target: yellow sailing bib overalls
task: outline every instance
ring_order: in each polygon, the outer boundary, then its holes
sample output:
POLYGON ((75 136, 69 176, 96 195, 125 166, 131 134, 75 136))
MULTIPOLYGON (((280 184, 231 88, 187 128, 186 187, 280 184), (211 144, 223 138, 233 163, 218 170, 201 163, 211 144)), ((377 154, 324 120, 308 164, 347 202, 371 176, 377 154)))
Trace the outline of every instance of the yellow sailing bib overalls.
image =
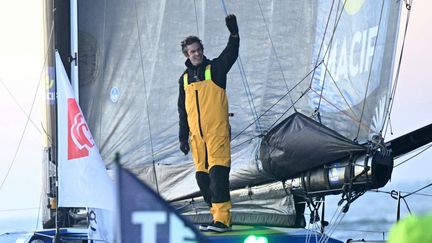
POLYGON ((229 170, 231 161, 230 146, 230 136, 228 116, 228 102, 225 90, 214 83, 211 78, 211 66, 209 63, 205 70, 205 80, 191 83, 189 85, 187 71, 183 76, 185 95, 185 105, 190 133, 190 141, 193 159, 197 174, 202 173, 209 174, 209 185, 202 185, 197 177, 198 184, 203 195, 209 190, 211 197, 211 207, 210 211, 213 216, 213 221, 218 221, 231 226, 231 217, 230 213, 231 203, 229 193, 229 170))

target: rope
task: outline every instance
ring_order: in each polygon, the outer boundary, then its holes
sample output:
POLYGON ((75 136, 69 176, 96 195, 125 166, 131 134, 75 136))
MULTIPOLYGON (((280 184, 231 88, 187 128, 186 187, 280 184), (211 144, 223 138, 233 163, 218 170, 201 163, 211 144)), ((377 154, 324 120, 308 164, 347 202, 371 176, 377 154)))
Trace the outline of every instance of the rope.
POLYGON ((425 189, 431 186, 432 186, 432 183, 431 183, 427 185, 422 187, 422 188, 419 189, 407 194, 407 195, 404 196, 404 198, 415 194, 420 191, 425 189))
POLYGON ((291 106, 282 113, 282 116, 281 114, 277 120, 276 118, 276 120, 269 128, 270 131, 288 111, 292 108, 294 108, 294 106, 306 93, 307 95, 307 93, 310 89, 305 90, 307 91, 302 92, 302 93, 298 99, 293 103, 292 104, 291 106))
MULTIPOLYGON (((332 3, 327 20, 323 36, 318 53, 315 66, 317 63, 319 59, 323 45, 324 45, 325 38, 330 20, 333 10, 334 2, 333 0, 332 3)), ((327 71, 325 74, 322 87, 319 101, 317 109, 319 111, 321 103, 322 93, 323 92, 326 78, 327 71)), ((335 27, 333 31, 333 35, 334 35, 338 22, 336 22, 335 25, 335 27)), ((340 2, 338 0, 338 5, 337 9, 339 8, 339 4, 340 2)), ((316 72, 314 72, 311 79, 312 80, 315 73, 316 72)), ((332 39, 331 42, 329 44, 330 47, 332 43, 332 39)), ((323 58, 324 61, 325 57, 325 55, 323 58)), ((328 61, 329 57, 329 55, 327 59, 328 61)))
POLYGON ((391 94, 389 108, 388 106, 387 112, 388 122, 383 124, 381 131, 384 130, 384 137, 385 137, 388 127, 390 124, 391 120, 390 118, 392 110, 397 87, 399 79, 400 71, 402 60, 405 44, 406 38, 409 22, 412 5, 412 0, 409 0, 409 3, 406 3, 407 9, 407 14, 402 44, 397 68, 396 75, 394 83, 391 94), (385 125, 385 130, 384 128, 385 125))
POLYGON ((39 203, 38 213, 36 223, 35 230, 38 229, 39 222, 42 209, 42 204, 43 192, 41 192, 39 203))
MULTIPOLYGON (((241 78, 246 94, 251 111, 254 118, 254 123, 259 134, 260 132, 261 134, 261 127, 259 123, 258 114, 255 107, 252 94, 250 90, 247 78, 242 61, 241 57, 239 54, 237 65, 239 69, 241 78)), ((225 16, 229 15, 228 14, 227 8, 224 0, 221 0, 221 1, 224 11, 225 16)))
MULTIPOLYGON (((345 115, 349 116, 352 119, 357 122, 360 122, 357 120, 359 120, 356 116, 356 115, 352 108, 349 104, 346 98, 343 94, 330 71, 325 63, 323 63, 324 66, 326 71, 326 75, 328 73, 330 77, 338 91, 340 96, 341 96, 347 106, 352 113, 354 117, 355 118, 352 118, 347 114, 345 115)), ((321 92, 320 97, 319 105, 320 103, 321 105, 321 100, 323 97, 321 92)), ((330 101, 326 100, 328 103, 334 106, 330 101)), ((351 81, 350 78, 349 80, 351 81)), ((318 108, 319 110, 319 107, 318 108)))
MULTIPOLYGON (((3 188, 4 184, 7 179, 14 164, 17 156, 20 149, 23 138, 27 129, 28 124, 31 120, 30 117, 32 113, 36 99, 37 95, 40 85, 45 68, 46 63, 48 55, 48 49, 45 55, 43 66, 40 74, 38 83, 33 98, 29 113, 28 113, 26 122, 20 138, 12 160, 9 166, 5 176, 0 185, 0 190, 3 188)), ((52 23, 50 33, 48 45, 49 47, 52 39, 52 37, 54 23, 52 23)), ((7 88, 3 82, 1 82, 6 89, 10 92, 7 88)), ((51 139, 48 134, 46 134, 48 139, 51 141, 51 139)), ((18 106, 20 105, 17 102, 18 106)), ((40 130, 38 130, 39 132, 40 134, 40 130)), ((16 100, 15 97, 14 100, 16 100)))
MULTIPOLYGON (((340 216, 340 215, 342 212, 342 210, 340 210, 341 206, 339 205, 334 212, 329 222, 329 230, 327 231, 335 231, 331 228, 335 228, 336 226, 337 225, 333 223, 337 221, 340 216), (336 219, 335 217, 336 215, 336 219)), ((330 236, 330 234, 326 233, 327 238, 331 237, 330 236)), ((323 241, 321 242, 325 242, 324 239, 322 239, 323 241)))
MULTIPOLYGON (((140 69, 142 74, 144 85, 144 89, 146 105, 146 110, 147 114, 149 114, 149 109, 147 94, 145 77, 143 60, 141 40, 141 36, 140 29, 138 21, 138 15, 137 0, 135 0, 135 12, 137 31, 138 35, 139 49, 140 59, 141 69, 140 69)), ((150 116, 148 115, 147 118, 147 121, 149 129, 149 135, 151 150, 152 160, 153 170, 155 178, 157 193, 159 194, 158 180, 156 171, 154 153, 153 143, 152 136, 151 127, 150 116)))
POLYGON ((41 208, 37 207, 33 207, 35 208, 24 208, 8 209, 1 209, 0 212, 12 212, 23 211, 27 211, 38 210, 41 208))
MULTIPOLYGON (((298 82, 287 92, 278 99, 280 100, 278 100, 266 110, 258 117, 255 119, 259 119, 272 109, 282 100, 293 90, 309 76, 317 67, 315 67, 310 71, 298 82)), ((237 138, 252 125, 254 124, 256 120, 253 121, 253 122, 248 125, 238 134, 231 139, 231 141, 235 140, 237 138)), ((292 108, 292 106, 291 105, 288 109, 288 110, 292 108)), ((297 99, 296 103, 298 101, 297 99)), ((280 119, 279 117, 278 121, 280 119)), ((304 93, 306 93, 305 91, 304 93)))
MULTIPOLYGON (((333 43, 333 39, 335 35, 337 28, 338 25, 341 18, 346 1, 345 0, 340 13, 336 18, 336 21, 333 30, 332 34, 330 38, 329 43, 330 44, 325 51, 322 59, 321 62, 324 62, 324 60, 331 47, 331 43, 333 43)), ((321 43, 316 62, 318 62, 321 53, 328 27, 328 24, 330 20, 332 11, 334 5, 334 1, 333 0, 332 4, 327 21, 324 34, 321 43)), ((316 112, 319 112, 320 107, 322 98, 322 93, 321 91, 318 107, 316 108, 316 112)), ((315 75, 315 69, 314 72, 312 76, 311 75, 310 87, 312 87, 312 82, 315 75)), ((325 76, 321 90, 323 91, 325 82, 325 76)), ((339 7, 339 2, 337 8, 338 9, 339 7)), ((339 10, 336 10, 336 14, 337 12, 339 10)), ((327 74, 327 72, 324 73, 327 74)), ((327 60, 329 59, 328 57, 327 60)))
POLYGON ((414 155, 403 161, 394 166, 393 168, 395 168, 403 164, 416 157, 427 150, 432 147, 432 144, 429 145, 425 147, 420 151, 414 155))
MULTIPOLYGON (((260 10, 263 21, 267 32, 268 37, 270 41, 271 46, 271 50, 272 50, 274 54, 279 68, 281 72, 281 74, 287 90, 289 90, 289 87, 286 80, 279 58, 276 51, 275 46, 272 39, 267 23, 263 13, 263 11, 259 0, 257 0, 258 5, 260 10)), ((291 103, 293 103, 291 95, 289 95, 289 96, 291 103)))
MULTIPOLYGON (((364 113, 365 105, 366 107, 366 102, 368 91, 368 89, 372 73, 373 64, 375 59, 376 48, 374 48, 372 58, 370 65, 369 73, 367 83, 363 101, 363 103, 360 118, 360 123, 361 123, 364 113)), ((381 27, 381 23, 383 12, 384 6, 384 2, 386 1, 382 1, 382 5, 379 20, 378 25, 377 36, 374 46, 376 47, 378 40, 379 35, 381 27)), ((358 140, 357 139, 360 133, 360 128, 361 128, 360 124, 359 124, 356 137, 354 140, 358 140)))
MULTIPOLYGON (((372 192, 383 193, 391 195, 391 192, 389 191, 384 191, 376 189, 372 189, 367 192, 372 192)), ((414 194, 417 196, 423 196, 432 197, 432 194, 416 193, 414 194)), ((403 193, 410 193, 412 192, 400 191, 398 192, 403 193)))
POLYGON ((196 0, 194 0, 194 4, 195 18, 196 24, 197 34, 199 37, 199 31, 198 20, 197 11, 196 4, 196 0))
POLYGON ((41 134, 42 134, 41 130, 39 128, 31 118, 30 116, 24 109, 16 98, 3 81, 3 80, 0 79, 0 82, 5 89, 11 97, 16 105, 17 105, 23 114, 29 119, 31 123, 40 135, 41 134))

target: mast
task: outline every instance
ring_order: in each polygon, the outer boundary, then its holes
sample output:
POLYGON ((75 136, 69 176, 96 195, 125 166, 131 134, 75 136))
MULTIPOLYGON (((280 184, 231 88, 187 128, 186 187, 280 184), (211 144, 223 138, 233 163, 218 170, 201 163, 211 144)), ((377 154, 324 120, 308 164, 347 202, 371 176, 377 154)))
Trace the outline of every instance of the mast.
POLYGON ((71 24, 70 22, 71 30, 71 48, 70 53, 71 57, 70 61, 71 65, 71 84, 74 91, 75 99, 76 97, 77 102, 79 102, 79 94, 78 71, 78 25, 77 4, 77 0, 71 0, 70 5, 71 24))

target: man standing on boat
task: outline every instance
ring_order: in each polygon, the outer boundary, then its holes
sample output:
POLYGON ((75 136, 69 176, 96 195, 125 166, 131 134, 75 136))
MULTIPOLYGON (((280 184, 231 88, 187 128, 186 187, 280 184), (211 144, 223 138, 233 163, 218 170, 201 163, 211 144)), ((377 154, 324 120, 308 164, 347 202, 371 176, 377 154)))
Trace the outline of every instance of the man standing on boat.
POLYGON ((239 49, 239 37, 236 16, 232 14, 225 17, 226 24, 230 34, 227 46, 218 57, 212 60, 207 59, 203 54, 204 48, 200 39, 195 36, 189 36, 181 42, 182 51, 187 59, 185 63, 187 68, 181 76, 179 82, 179 96, 178 101, 180 150, 186 155, 189 151, 189 138, 191 143, 193 161, 196 169, 196 180, 205 201, 209 205, 213 220, 209 225, 201 225, 200 230, 206 231, 225 232, 231 230, 231 204, 229 190, 229 174, 231 161, 230 144, 230 127, 228 117, 228 102, 226 94, 226 84, 227 74, 238 57, 239 49))

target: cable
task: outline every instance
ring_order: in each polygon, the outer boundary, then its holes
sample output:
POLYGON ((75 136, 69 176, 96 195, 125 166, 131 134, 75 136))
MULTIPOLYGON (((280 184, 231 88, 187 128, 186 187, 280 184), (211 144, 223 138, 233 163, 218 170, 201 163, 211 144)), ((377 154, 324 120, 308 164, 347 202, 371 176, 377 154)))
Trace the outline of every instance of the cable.
MULTIPOLYGON (((325 28, 324 31, 323 38, 322 38, 315 65, 316 65, 319 59, 323 45, 324 45, 325 38, 330 20, 333 10, 334 2, 333 0, 331 5, 325 28)), ((324 89, 325 80, 327 72, 325 72, 325 74, 322 87, 319 101, 317 109, 318 110, 320 109, 322 94, 322 93, 324 89)), ((337 24, 337 22, 336 21, 335 26, 333 31, 333 35, 335 32, 337 24)), ((329 49, 332 45, 332 39, 329 44, 329 49)), ((340 2, 338 0, 338 5, 337 9, 338 9, 339 9, 339 4, 340 2)), ((315 73, 313 73, 311 80, 312 80, 315 73)), ((325 55, 323 58, 324 61, 325 57, 325 55)), ((329 55, 327 59, 328 61, 329 57, 329 55)), ((338 11, 336 9, 336 14, 337 12, 338 11)))
POLYGON ((35 208, 23 208, 7 209, 1 209, 0 212, 10 212, 23 211, 27 211, 38 210, 41 208, 37 207, 33 207, 35 208))
POLYGON ((16 105, 17 105, 24 115, 29 119, 31 123, 38 132, 40 134, 42 134, 41 130, 39 128, 31 118, 29 114, 25 111, 16 98, 8 88, 4 82, 0 78, 0 82, 11 97, 16 105))
POLYGON ((197 11, 196 4, 196 0, 194 0, 194 8, 195 14, 196 28, 197 34, 199 37, 199 31, 198 20, 197 11))
MULTIPOLYGON (((250 90, 247 78, 242 61, 241 57, 239 54, 237 65, 239 69, 241 78, 246 94, 251 111, 254 118, 254 123, 258 132, 261 133, 261 127, 259 123, 258 114, 256 110, 256 108, 254 104, 252 92, 250 90)), ((220 0, 224 10, 225 16, 229 15, 228 14, 227 8, 225 3, 224 0, 220 0)))
MULTIPOLYGON (((260 0, 257 0, 257 1, 261 14, 266 30, 268 37, 270 41, 271 46, 271 50, 272 50, 274 54, 279 68, 284 82, 287 90, 289 90, 289 87, 286 80, 279 58, 276 51, 275 46, 274 44, 267 24, 264 15, 260 2, 260 0)), ((289 95, 289 97, 292 104, 293 102, 291 95, 289 95)))
POLYGON ((403 164, 416 157, 427 150, 432 147, 432 144, 430 144, 414 155, 403 161, 394 166, 393 168, 395 168, 403 164))
POLYGON ((381 130, 382 132, 384 129, 384 136, 385 136, 389 125, 391 125, 390 122, 390 118, 394 102, 394 100, 399 79, 400 71, 402 60, 405 44, 406 38, 409 22, 412 5, 412 0, 409 0, 409 3, 405 3, 407 4, 407 14, 404 32, 402 44, 397 68, 396 75, 394 83, 391 94, 389 108, 388 106, 387 112, 388 122, 383 123, 383 126, 381 130))
MULTIPOLYGON (((272 109, 282 100, 293 90, 309 76, 317 67, 315 67, 311 70, 298 82, 290 90, 283 95, 273 104, 258 117, 257 119, 259 119, 272 109)), ((231 139, 231 141, 233 141, 238 137, 252 125, 255 123, 255 119, 253 122, 249 124, 238 134, 231 139)), ((289 109, 287 110, 291 109, 292 105, 289 109)), ((279 117, 278 121, 280 119, 279 117)), ((305 93, 307 92, 302 92, 305 93)))
MULTIPOLYGON (((372 56, 372 60, 371 60, 368 78, 365 91, 361 113, 360 118, 360 123, 358 127, 356 138, 353 140, 357 140, 358 137, 360 133, 360 129, 361 127, 360 125, 362 121, 364 113, 364 110, 366 106, 366 101, 368 93, 369 86, 371 78, 373 67, 373 62, 374 64, 376 50, 377 48, 374 48, 372 56)), ((385 1, 382 1, 382 5, 379 18, 378 25, 377 36, 375 42, 374 47, 376 47, 376 46, 378 42, 381 26, 381 22, 383 13, 384 5, 385 1)))
POLYGON ((45 193, 41 192, 39 203, 38 213, 36 223, 35 230, 37 230, 39 225, 40 216, 42 209, 42 202, 43 194, 45 193))
MULTIPOLYGON (((338 91, 340 96, 341 96, 345 103, 352 113, 352 115, 355 117, 353 118, 349 116, 351 115, 345 114, 352 119, 357 122, 360 122, 357 120, 359 120, 356 116, 356 115, 352 108, 349 104, 346 98, 343 94, 339 87, 339 86, 336 82, 336 81, 328 68, 328 67, 325 62, 323 64, 325 68, 326 72, 327 73, 328 73, 330 77, 338 91)), ((329 101, 324 98, 328 103, 334 106, 336 106, 333 104, 329 101)), ((321 104, 321 99, 324 96, 320 95, 320 102, 321 104)), ((351 83, 352 83, 350 79, 348 78, 351 83)))
MULTIPOLYGON (((141 67, 141 71, 143 79, 144 85, 144 91, 146 103, 146 110, 147 114, 151 114, 149 112, 149 108, 147 96, 146 83, 144 71, 143 57, 142 52, 143 54, 141 42, 141 37, 139 25, 138 20, 138 15, 137 0, 135 0, 135 13, 138 38, 139 46, 140 61, 141 67)), ((157 176, 155 163, 154 152, 152 136, 151 127, 150 117, 151 116, 147 115, 147 121, 149 129, 149 137, 150 141, 151 151, 153 166, 153 170, 155 178, 157 193, 160 194, 158 183, 158 180, 157 176)))
POLYGON ((422 187, 422 188, 419 189, 407 194, 407 195, 404 196, 404 198, 405 198, 412 195, 416 194, 416 193, 429 187, 432 186, 432 183, 431 183, 427 185, 422 187))
MULTIPOLYGON (((391 195, 393 193, 389 191, 384 191, 376 189, 372 189, 367 191, 370 192, 382 193, 391 195)), ((419 196, 423 196, 432 197, 432 194, 416 193, 412 195, 419 196)), ((410 193, 412 192, 400 191, 398 192, 403 193, 410 193)))
MULTIPOLYGON (((37 95, 42 78, 43 73, 45 69, 45 66, 48 54, 48 50, 45 56, 43 67, 40 76, 33 99, 30 109, 29 114, 26 121, 20 138, 12 160, 9 166, 5 176, 0 185, 0 191, 3 187, 5 182, 6 181, 13 166, 21 146, 21 144, 24 138, 25 133, 27 129, 28 124, 31 119, 30 118, 31 115, 34 107, 37 95)), ((53 30, 53 24, 52 24, 49 39, 49 41, 48 46, 51 42, 53 30)), ((7 89, 6 85, 4 87, 7 89)), ((50 138, 48 135, 46 137, 50 138)))

